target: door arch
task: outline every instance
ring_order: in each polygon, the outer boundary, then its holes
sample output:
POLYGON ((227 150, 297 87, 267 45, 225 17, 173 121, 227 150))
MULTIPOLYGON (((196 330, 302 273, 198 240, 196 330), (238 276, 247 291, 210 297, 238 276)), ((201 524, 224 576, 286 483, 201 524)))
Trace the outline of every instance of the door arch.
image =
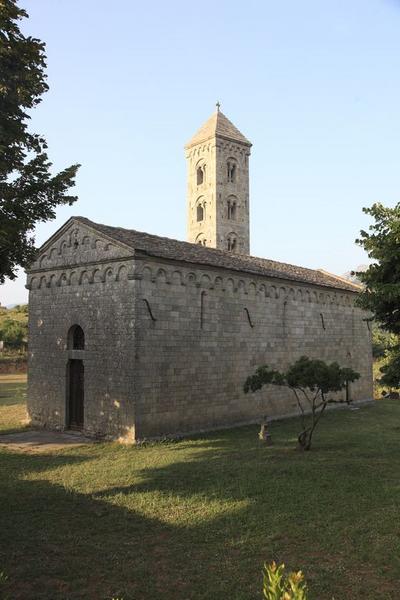
POLYGON ((84 367, 83 360, 69 359, 67 366, 67 415, 66 424, 68 429, 82 429, 84 425, 84 367))

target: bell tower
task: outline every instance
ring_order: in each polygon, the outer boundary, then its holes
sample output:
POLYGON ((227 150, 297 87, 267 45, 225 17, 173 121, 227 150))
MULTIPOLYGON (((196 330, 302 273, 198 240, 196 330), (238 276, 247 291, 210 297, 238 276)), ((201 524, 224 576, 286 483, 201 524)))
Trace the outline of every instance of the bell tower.
POLYGON ((198 131, 185 147, 188 171, 187 203, 188 207, 188 241, 238 254, 250 254, 249 233, 249 160, 251 144, 220 110, 220 105, 217 103, 215 112, 198 131))

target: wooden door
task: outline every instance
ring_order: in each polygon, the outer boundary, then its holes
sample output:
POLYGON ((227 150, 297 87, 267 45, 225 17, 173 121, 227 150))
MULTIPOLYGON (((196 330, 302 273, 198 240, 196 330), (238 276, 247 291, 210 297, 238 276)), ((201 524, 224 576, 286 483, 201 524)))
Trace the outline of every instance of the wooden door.
POLYGON ((68 419, 67 426, 72 429, 82 429, 84 424, 84 368, 83 361, 73 359, 68 362, 68 419))

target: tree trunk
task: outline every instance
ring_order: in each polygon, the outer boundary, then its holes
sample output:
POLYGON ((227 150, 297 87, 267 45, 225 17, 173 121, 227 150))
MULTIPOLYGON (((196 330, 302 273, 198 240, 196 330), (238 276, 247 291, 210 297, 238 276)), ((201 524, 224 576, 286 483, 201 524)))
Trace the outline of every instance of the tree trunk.
POLYGON ((311 445, 312 431, 310 431, 304 430, 298 437, 298 439, 299 449, 303 451, 308 451, 311 449, 311 445))

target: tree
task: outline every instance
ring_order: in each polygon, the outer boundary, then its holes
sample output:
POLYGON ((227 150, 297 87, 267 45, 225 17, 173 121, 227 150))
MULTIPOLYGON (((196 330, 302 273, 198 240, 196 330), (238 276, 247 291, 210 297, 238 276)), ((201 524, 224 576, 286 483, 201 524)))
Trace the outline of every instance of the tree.
POLYGON ((0 337, 9 348, 14 349, 21 349, 23 345, 27 340, 27 327, 22 323, 16 320, 9 318, 2 323, 0 330, 0 337))
POLYGON ((384 330, 395 335, 396 339, 389 352, 387 364, 381 369, 383 376, 380 381, 391 387, 400 387, 400 246, 400 203, 393 208, 387 208, 377 202, 370 208, 364 208, 363 212, 373 217, 375 221, 369 228, 369 232, 362 230, 359 239, 355 241, 365 249, 370 259, 374 261, 365 272, 356 273, 364 286, 364 290, 358 298, 358 304, 363 308, 371 311, 384 330))
POLYGON ((374 359, 382 359, 386 357, 388 353, 396 347, 397 343, 397 337, 393 334, 389 333, 381 328, 377 323, 372 323, 372 352, 374 359))
POLYGON ((0 312, 0 339, 4 342, 7 349, 14 350, 23 351, 27 342, 28 330, 28 305, 18 305, 10 309, 3 308, 0 312))
POLYGON ((258 391, 266 384, 282 386, 288 386, 294 393, 300 412, 302 430, 298 436, 299 447, 303 450, 310 450, 313 433, 329 404, 348 402, 347 398, 341 399, 328 398, 327 394, 343 390, 351 382, 361 377, 358 373, 349 368, 341 368, 337 362, 328 364, 323 361, 302 356, 283 373, 272 369, 265 365, 258 368, 255 373, 247 378, 244 387, 245 393, 258 391))
POLYGON ((37 106, 41 101, 41 97, 48 89, 45 72, 46 65, 45 44, 38 39, 24 36, 19 29, 18 21, 28 16, 26 12, 18 7, 15 0, 1 0, 0 5, 0 283, 4 283, 5 277, 16 278, 16 266, 27 267, 34 257, 34 237, 32 233, 36 223, 54 219, 57 205, 72 204, 78 197, 67 195, 67 190, 74 185, 74 179, 79 165, 75 164, 54 175, 50 174, 51 164, 46 153, 47 145, 43 136, 28 131, 29 111, 37 106))

